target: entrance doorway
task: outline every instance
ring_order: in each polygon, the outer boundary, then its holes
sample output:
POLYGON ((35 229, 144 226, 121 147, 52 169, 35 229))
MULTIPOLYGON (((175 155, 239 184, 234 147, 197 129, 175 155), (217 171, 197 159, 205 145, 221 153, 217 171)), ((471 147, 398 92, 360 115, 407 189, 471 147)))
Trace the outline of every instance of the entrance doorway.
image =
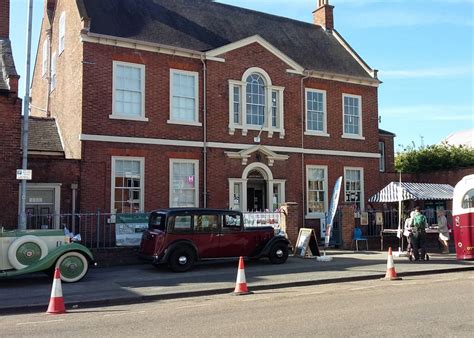
POLYGON ((247 210, 252 211, 262 211, 268 209, 267 202, 267 193, 266 195, 267 188, 267 184, 265 179, 261 172, 257 170, 253 170, 248 174, 247 189, 247 210))
POLYGON ((53 229, 59 227, 59 212, 60 184, 36 184, 27 184, 26 199, 26 203, 25 208, 27 220, 27 229, 53 229))

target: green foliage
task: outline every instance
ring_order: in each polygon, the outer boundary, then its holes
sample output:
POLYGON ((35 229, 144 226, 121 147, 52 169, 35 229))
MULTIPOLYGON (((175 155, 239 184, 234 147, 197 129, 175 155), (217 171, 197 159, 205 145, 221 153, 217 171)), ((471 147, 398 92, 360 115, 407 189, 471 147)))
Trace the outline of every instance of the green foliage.
POLYGON ((415 173, 462 168, 467 167, 474 167, 474 149, 461 146, 453 146, 444 143, 440 145, 433 145, 416 149, 414 147, 408 147, 402 152, 396 154, 395 161, 395 167, 397 171, 401 171, 407 173, 415 173))

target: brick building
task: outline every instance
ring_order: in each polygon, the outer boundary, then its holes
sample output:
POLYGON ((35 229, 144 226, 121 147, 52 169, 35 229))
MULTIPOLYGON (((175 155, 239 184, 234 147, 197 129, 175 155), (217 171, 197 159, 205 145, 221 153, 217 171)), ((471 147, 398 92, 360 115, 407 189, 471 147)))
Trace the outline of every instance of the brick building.
POLYGON ((205 0, 76 0, 46 0, 36 63, 32 84, 32 115, 56 120, 66 158, 77 162, 80 211, 100 210, 121 213, 142 211, 171 206, 188 206, 256 210, 275 209, 285 202, 297 202, 301 224, 317 225, 327 209, 332 187, 339 176, 344 176, 343 199, 364 209, 367 198, 380 189, 382 164, 390 168, 393 156, 393 134, 378 130, 378 86, 377 71, 370 68, 334 28, 333 9, 328 0, 319 0, 311 24, 205 0), (379 158, 382 147, 388 160, 379 158))
POLYGON ((13 58, 9 30, 9 0, 1 0, 0 3, 0 131, 0 190, 4 197, 4 201, 2 209, 2 217, 0 217, 0 227, 15 223, 17 218, 17 211, 19 187, 16 177, 16 169, 20 167, 21 161, 20 144, 21 146, 21 111, 22 103, 18 96, 18 83, 19 77, 16 70, 13 58))

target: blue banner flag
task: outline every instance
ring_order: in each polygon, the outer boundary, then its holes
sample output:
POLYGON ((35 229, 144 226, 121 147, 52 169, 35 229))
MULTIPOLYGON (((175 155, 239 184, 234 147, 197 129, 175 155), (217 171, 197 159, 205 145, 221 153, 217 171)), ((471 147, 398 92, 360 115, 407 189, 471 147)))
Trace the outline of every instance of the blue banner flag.
POLYGON ((334 187, 326 220, 325 246, 326 248, 327 246, 328 248, 332 230, 334 218, 337 210, 338 205, 341 186, 343 177, 341 175, 336 181, 334 187))

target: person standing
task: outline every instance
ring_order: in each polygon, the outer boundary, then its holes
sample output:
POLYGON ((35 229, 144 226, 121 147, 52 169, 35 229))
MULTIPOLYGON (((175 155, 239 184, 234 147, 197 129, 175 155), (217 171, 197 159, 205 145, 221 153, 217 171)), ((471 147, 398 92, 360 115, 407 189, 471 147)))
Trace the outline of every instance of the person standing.
POLYGON ((447 219, 443 210, 439 210, 437 213, 437 220, 439 236, 439 240, 443 247, 442 253, 445 254, 449 253, 449 246, 448 242, 450 238, 449 231, 447 224, 447 219))
POLYGON ((403 235, 406 237, 407 241, 407 251, 408 255, 411 255, 413 247, 412 242, 412 235, 413 237, 412 228, 412 220, 414 215, 414 211, 412 211, 408 216, 405 221, 404 226, 404 230, 403 235))
POLYGON ((427 220, 425 216, 421 212, 420 207, 417 206, 415 209, 415 212, 411 222, 413 235, 412 241, 413 249, 413 253, 415 261, 420 259, 425 261, 426 255, 426 250, 425 246, 426 238, 426 228, 427 220))

